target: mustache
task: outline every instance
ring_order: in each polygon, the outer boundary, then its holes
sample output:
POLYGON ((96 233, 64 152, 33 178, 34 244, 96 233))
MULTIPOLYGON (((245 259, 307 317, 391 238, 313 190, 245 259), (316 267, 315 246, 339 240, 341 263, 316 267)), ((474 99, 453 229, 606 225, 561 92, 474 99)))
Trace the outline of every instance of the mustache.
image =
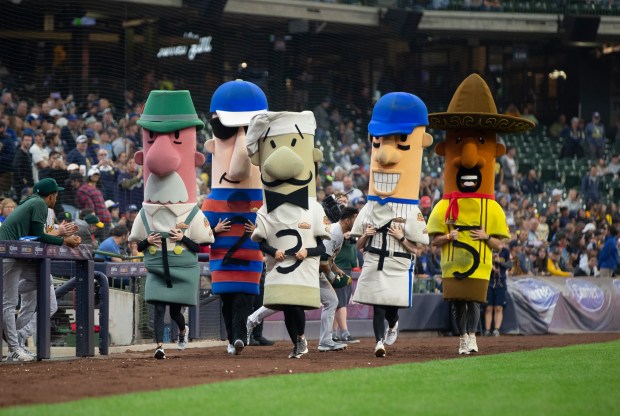
POLYGON ((284 184, 289 184, 297 186, 301 186, 306 185, 312 181, 313 177, 313 172, 310 170, 308 179, 305 180, 292 178, 288 179, 277 179, 271 182, 265 181, 261 174, 261 180, 262 184, 269 187, 273 187, 278 186, 284 184))

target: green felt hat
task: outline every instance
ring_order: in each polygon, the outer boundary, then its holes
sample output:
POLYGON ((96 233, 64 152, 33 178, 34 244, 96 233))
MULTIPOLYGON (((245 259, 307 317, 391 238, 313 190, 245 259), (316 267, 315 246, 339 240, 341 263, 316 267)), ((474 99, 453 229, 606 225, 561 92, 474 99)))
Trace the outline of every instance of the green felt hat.
POLYGON ((204 122, 199 119, 193 104, 189 90, 170 91, 164 90, 152 90, 149 95, 140 118, 137 122, 139 125, 148 130, 161 133, 165 133, 190 127, 195 125, 198 131, 204 127, 204 122))

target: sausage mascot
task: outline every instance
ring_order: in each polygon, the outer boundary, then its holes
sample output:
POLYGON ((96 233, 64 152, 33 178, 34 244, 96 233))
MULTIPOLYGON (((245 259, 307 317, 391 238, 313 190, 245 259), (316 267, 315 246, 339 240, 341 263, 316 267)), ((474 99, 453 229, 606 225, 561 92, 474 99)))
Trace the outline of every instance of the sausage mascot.
POLYGON ((368 128, 372 143, 368 202, 361 210, 352 228, 351 235, 358 236, 357 247, 364 251, 364 263, 353 298, 355 302, 373 305, 373 327, 376 340, 375 357, 386 357, 385 345, 391 345, 396 341, 398 324, 398 308, 410 307, 412 303, 412 288, 416 243, 428 244, 429 240, 423 215, 418 207, 418 199, 423 149, 432 144, 432 138, 425 130, 428 123, 427 107, 417 96, 403 92, 394 92, 381 97, 375 105, 368 128), (390 326, 385 331, 385 319, 390 326))
POLYGON ((441 264, 444 298, 454 302, 454 312, 460 335, 459 354, 468 354, 478 351, 475 335, 479 319, 479 302, 486 302, 487 289, 492 268, 492 251, 501 248, 501 240, 510 237, 505 215, 494 196, 495 159, 505 153, 505 146, 497 140, 497 134, 522 132, 535 127, 530 121, 516 117, 498 114, 494 100, 486 83, 479 75, 472 74, 461 83, 450 102, 447 112, 430 114, 429 119, 431 128, 446 130, 446 140, 436 146, 436 153, 445 157, 443 198, 434 208, 429 218, 428 230, 432 238, 432 244, 441 247, 441 264))
POLYGON ((256 213, 263 203, 263 197, 259 168, 251 163, 247 151, 245 130, 253 116, 267 111, 267 100, 263 91, 255 84, 240 80, 223 83, 212 95, 210 110, 213 116, 210 120, 213 136, 205 145, 207 151, 212 154, 212 190, 203 203, 202 209, 211 224, 215 224, 216 238, 210 252, 210 265, 213 293, 221 296, 222 310, 228 338, 228 354, 237 355, 243 350, 246 337, 246 320, 252 312, 254 297, 260 293, 259 285, 263 267, 263 255, 257 244, 250 239, 251 230, 256 220, 256 213))
POLYGON ((139 250, 144 252, 144 263, 148 272, 145 290, 145 300, 155 306, 155 332, 157 344, 155 358, 166 358, 162 345, 165 306, 169 304, 171 317, 179 326, 179 349, 185 348, 189 332, 182 314, 183 305, 196 305, 200 278, 197 255, 199 243, 213 243, 213 233, 208 221, 197 205, 195 167, 204 165, 205 156, 196 151, 196 131, 204 127, 204 123, 197 116, 189 91, 161 91, 153 90, 149 95, 138 123, 143 129, 142 133, 143 149, 135 154, 136 163, 143 166, 145 189, 143 206, 132 227, 129 241, 137 241, 139 250))
POLYGON ((322 239, 329 239, 330 233, 329 222, 322 207, 316 200, 315 164, 322 159, 322 152, 314 147, 315 119, 312 111, 298 112, 271 112, 253 117, 247 133, 247 148, 253 164, 260 167, 265 202, 258 212, 256 226, 251 238, 260 244, 261 250, 267 254, 264 302, 265 307, 284 311, 286 327, 294 347, 288 358, 300 358, 308 352, 305 330, 305 309, 320 308, 319 273, 320 255, 326 251, 322 239))

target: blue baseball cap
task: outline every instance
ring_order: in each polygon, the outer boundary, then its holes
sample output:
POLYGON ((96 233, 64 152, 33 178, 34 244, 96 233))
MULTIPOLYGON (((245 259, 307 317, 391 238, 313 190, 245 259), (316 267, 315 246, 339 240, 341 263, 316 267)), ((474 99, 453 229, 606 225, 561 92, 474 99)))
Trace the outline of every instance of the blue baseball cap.
POLYGON ((25 128, 22 134, 22 138, 24 136, 30 136, 34 138, 35 134, 35 132, 34 130, 30 128, 25 128))
POLYGON ((218 87, 212 96, 210 109, 211 113, 216 112, 223 126, 232 127, 247 126, 254 115, 265 113, 268 109, 267 99, 263 91, 254 83, 238 79, 238 80, 226 82, 218 87))
POLYGON ((94 138, 96 136, 95 131, 91 128, 87 128, 85 131, 85 135, 89 138, 94 138))
POLYGON ((68 120, 70 121, 74 121, 78 120, 78 119, 77 115, 73 114, 69 114, 67 117, 68 120))
POLYGON ((412 94, 403 92, 394 92, 385 95, 378 100, 373 110, 371 121, 368 126, 368 130, 371 135, 375 137, 379 137, 397 134, 409 134, 413 131, 415 127, 428 125, 428 113, 427 108, 423 101, 418 97, 412 94))

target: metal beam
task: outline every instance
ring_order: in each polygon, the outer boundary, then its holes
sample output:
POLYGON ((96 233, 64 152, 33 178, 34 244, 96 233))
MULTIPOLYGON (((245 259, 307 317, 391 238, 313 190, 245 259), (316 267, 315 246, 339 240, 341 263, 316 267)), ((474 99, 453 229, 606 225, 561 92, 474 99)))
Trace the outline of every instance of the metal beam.
POLYGON ((161 6, 182 7, 184 1, 180 0, 110 0, 125 3, 133 3, 151 5, 161 6))

